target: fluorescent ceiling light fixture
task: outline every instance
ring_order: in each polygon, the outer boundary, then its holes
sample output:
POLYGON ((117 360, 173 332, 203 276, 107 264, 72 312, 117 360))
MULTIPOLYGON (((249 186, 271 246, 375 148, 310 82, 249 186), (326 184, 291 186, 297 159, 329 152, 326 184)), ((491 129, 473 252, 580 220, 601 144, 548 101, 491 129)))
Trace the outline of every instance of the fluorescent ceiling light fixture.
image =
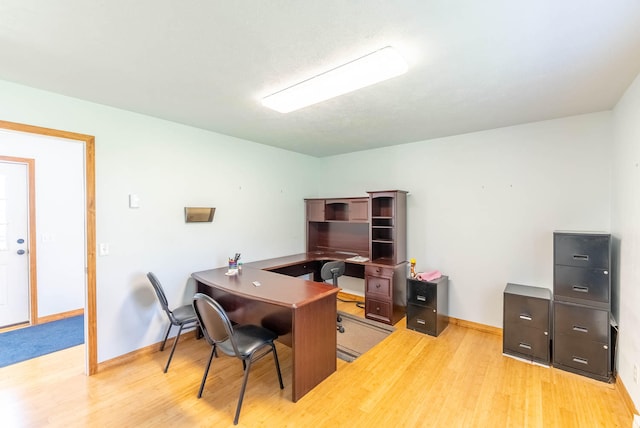
POLYGON ((409 66, 397 51, 388 46, 345 64, 311 78, 261 99, 263 105, 282 113, 287 113, 380 82, 405 73, 409 66))

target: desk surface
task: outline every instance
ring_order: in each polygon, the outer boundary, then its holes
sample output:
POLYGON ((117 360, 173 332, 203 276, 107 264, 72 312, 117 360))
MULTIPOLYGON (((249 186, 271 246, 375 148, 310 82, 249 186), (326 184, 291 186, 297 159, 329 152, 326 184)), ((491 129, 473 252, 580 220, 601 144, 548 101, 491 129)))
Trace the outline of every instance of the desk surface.
MULTIPOLYGON (((326 260, 342 260, 348 263, 358 265, 366 265, 386 267, 395 266, 397 265, 388 259, 381 259, 373 261, 359 262, 346 260, 354 255, 332 252, 311 252, 309 253, 303 253, 269 259, 247 263, 246 266, 267 270, 272 270, 306 262, 326 260)), ((405 264, 408 262, 402 262, 399 264, 405 264)))
MULTIPOLYGON (((246 266, 235 275, 226 275, 228 268, 220 268, 192 273, 193 278, 204 284, 222 289, 228 293, 251 299, 257 299, 274 305, 292 308, 300 307, 332 294, 337 294, 339 290, 331 285, 287 276, 261 269, 253 264, 246 266), (253 281, 259 281, 261 286, 254 286, 253 281)), ((269 262, 268 260, 259 263, 269 262)))

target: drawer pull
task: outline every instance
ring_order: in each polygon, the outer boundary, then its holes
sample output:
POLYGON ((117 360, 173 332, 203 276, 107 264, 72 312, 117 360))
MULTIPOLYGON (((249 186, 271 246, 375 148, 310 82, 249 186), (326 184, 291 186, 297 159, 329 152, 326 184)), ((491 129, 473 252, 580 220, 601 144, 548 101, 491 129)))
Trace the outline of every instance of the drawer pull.
POLYGON ((578 363, 586 365, 588 365, 588 360, 583 358, 573 356, 572 361, 578 363))
POLYGON ((415 298, 419 301, 426 301, 426 296, 423 296, 419 295, 415 298))
POLYGON ((583 327, 574 325, 572 329, 573 329, 573 331, 584 333, 588 333, 588 328, 583 327))
POLYGON ((518 316, 520 317, 519 318, 523 320, 530 321, 532 320, 532 317, 527 315, 522 314, 518 316))
POLYGON ((587 293, 589 292, 589 288, 585 286, 582 286, 574 285, 572 288, 573 291, 583 293, 587 293))
POLYGON ((378 282, 376 285, 376 288, 380 288, 381 286, 378 282))
POLYGON ((531 345, 524 343, 520 342, 522 343, 519 343, 519 347, 529 350, 533 349, 532 348, 531 345))
POLYGON ((419 324, 426 325, 426 321, 422 319, 418 319, 415 321, 419 324))
POLYGON ((575 254, 573 256, 574 261, 575 260, 588 261, 589 259, 589 255, 575 254))

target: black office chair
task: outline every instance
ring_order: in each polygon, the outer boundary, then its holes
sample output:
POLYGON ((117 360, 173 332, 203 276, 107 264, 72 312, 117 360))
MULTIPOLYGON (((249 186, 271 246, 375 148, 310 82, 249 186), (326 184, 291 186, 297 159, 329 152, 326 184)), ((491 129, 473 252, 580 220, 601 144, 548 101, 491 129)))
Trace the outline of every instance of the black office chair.
POLYGON ((160 350, 163 351, 171 329, 174 326, 178 326, 179 330, 175 338, 168 360, 164 369, 164 373, 167 372, 175 350, 181 333, 184 327, 189 327, 197 325, 197 318, 192 305, 184 305, 171 310, 168 305, 168 301, 161 285, 154 273, 148 271, 147 277, 152 284, 162 308, 166 313, 169 319, 170 323, 168 327, 163 341, 160 350))
MULTIPOLYGON (((321 277, 323 281, 332 280, 333 285, 338 288, 338 277, 342 276, 345 272, 345 261, 329 261, 324 264, 321 269, 321 277)), ((337 319, 337 323, 336 328, 340 333, 344 333, 345 330, 341 323, 342 319, 338 313, 337 319)))
POLYGON ((210 296, 200 293, 196 293, 193 302, 193 306, 205 338, 212 347, 209 359, 205 369, 198 394, 198 398, 201 398, 212 360, 217 354, 217 348, 229 356, 235 356, 243 362, 244 374, 233 425, 237 425, 249 374, 252 363, 272 352, 281 389, 284 389, 277 353, 274 341, 278 336, 268 329, 254 325, 237 325, 233 326, 224 309, 210 296))

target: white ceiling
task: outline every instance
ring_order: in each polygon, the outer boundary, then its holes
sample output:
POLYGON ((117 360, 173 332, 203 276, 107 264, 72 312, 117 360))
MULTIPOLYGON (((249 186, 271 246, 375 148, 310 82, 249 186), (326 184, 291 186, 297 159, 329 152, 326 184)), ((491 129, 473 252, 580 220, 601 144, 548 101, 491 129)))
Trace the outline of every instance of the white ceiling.
POLYGON ((0 0, 0 79, 5 80, 319 157, 512 125, 611 109, 640 70, 640 0, 392 0, 47 0, 0 0), (390 44, 403 54, 411 67, 405 75, 292 113, 282 114, 261 106, 261 97, 390 44))

